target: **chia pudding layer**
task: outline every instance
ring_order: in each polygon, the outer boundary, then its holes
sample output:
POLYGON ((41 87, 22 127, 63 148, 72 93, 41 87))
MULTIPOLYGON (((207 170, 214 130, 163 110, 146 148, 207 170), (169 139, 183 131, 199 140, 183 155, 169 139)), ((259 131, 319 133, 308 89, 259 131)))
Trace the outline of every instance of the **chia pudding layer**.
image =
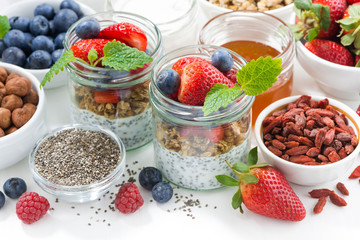
POLYGON ((79 108, 75 105, 71 103, 71 113, 72 121, 78 123, 99 125, 105 127, 109 129, 121 138, 125 146, 126 150, 134 149, 142 146, 149 142, 153 139, 153 133, 151 120, 152 116, 151 108, 149 108, 140 114, 123 118, 118 118, 110 119, 101 115, 96 114, 88 110, 79 108))
POLYGON ((168 180, 179 186, 195 190, 208 190, 221 187, 221 184, 216 180, 215 176, 220 174, 233 175, 233 171, 228 166, 225 161, 226 160, 232 165, 237 162, 247 162, 247 156, 250 146, 250 139, 246 138, 240 145, 234 147, 228 152, 215 156, 204 157, 196 156, 184 156, 174 151, 169 150, 161 145, 161 144, 158 140, 154 140, 154 146, 155 162, 157 166, 168 180))

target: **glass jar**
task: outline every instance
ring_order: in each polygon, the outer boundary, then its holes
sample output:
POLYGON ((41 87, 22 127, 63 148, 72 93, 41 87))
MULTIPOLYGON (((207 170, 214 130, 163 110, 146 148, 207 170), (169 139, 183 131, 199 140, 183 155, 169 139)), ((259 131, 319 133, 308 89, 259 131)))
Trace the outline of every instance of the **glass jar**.
MULTIPOLYGON (((202 106, 194 106, 182 104, 167 97, 160 91, 155 82, 160 71, 170 67, 179 59, 188 56, 197 56, 211 61, 211 54, 219 47, 206 45, 194 45, 178 49, 164 55, 155 66, 152 75, 149 94, 152 107, 155 138, 153 142, 154 148, 154 162, 168 180, 179 186, 196 190, 204 190, 217 188, 221 186, 214 176, 221 174, 233 174, 225 160, 232 164, 239 161, 247 162, 247 156, 250 145, 251 121, 251 107, 254 101, 254 97, 243 94, 225 108, 221 108, 217 111, 207 116, 203 116, 202 106)), ((246 61, 234 52, 230 51, 234 59, 234 69, 238 69, 245 65, 246 61)))
POLYGON ((146 34, 148 43, 147 47, 153 60, 143 68, 139 68, 135 70, 121 72, 111 68, 93 67, 78 61, 74 63, 70 63, 66 68, 69 80, 69 90, 71 98, 71 118, 74 123, 93 124, 99 125, 110 129, 121 138, 125 146, 126 150, 131 150, 144 145, 153 139, 151 121, 152 115, 149 102, 148 89, 150 82, 151 72, 158 58, 163 55, 162 40, 160 31, 152 22, 145 18, 138 15, 122 12, 103 12, 83 18, 72 26, 67 32, 64 41, 65 50, 69 50, 73 44, 79 40, 75 33, 75 27, 82 21, 89 18, 96 18, 100 23, 102 29, 117 22, 129 22, 141 28, 146 34), (96 101, 95 95, 102 91, 109 91, 117 96, 116 101, 108 102, 102 102, 96 101))
POLYGON ((108 0, 105 5, 105 10, 124 11, 139 14, 153 21, 160 30, 162 34, 164 47, 166 52, 173 50, 182 46, 197 44, 197 35, 206 20, 200 17, 198 4, 197 0, 184 0, 180 1, 176 0, 150 0, 152 1, 144 0, 108 0))
POLYGON ((261 56, 265 57, 269 56, 282 59, 282 71, 278 77, 278 79, 271 88, 256 97, 253 107, 253 124, 261 111, 268 105, 277 100, 290 96, 293 88, 293 68, 295 57, 295 43, 293 35, 289 27, 283 21, 276 17, 266 13, 254 11, 235 11, 218 15, 205 24, 199 34, 199 44, 210 44, 222 46, 232 50, 238 53, 248 61, 252 59, 256 59, 261 56))

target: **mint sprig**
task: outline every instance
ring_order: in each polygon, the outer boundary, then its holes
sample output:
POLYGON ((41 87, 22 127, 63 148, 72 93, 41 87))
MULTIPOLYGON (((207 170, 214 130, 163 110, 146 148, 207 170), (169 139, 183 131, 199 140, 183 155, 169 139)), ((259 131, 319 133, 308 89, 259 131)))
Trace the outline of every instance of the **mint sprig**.
POLYGON ((11 27, 9 23, 8 17, 6 16, 0 16, 0 39, 2 39, 10 29, 11 27))
POLYGON ((224 84, 219 83, 213 86, 207 94, 204 104, 203 108, 204 116, 206 116, 213 112, 218 110, 221 107, 225 107, 241 95, 243 90, 246 95, 253 96, 259 95, 271 87, 277 80, 277 76, 281 73, 282 69, 281 65, 283 60, 279 58, 273 59, 270 56, 265 58, 261 57, 256 60, 253 60, 247 63, 245 66, 238 70, 236 77, 237 79, 237 83, 235 83, 234 87, 230 88, 224 84))
MULTIPOLYGON (((142 68, 146 64, 153 61, 152 57, 148 56, 146 53, 135 48, 130 47, 119 41, 115 40, 104 45, 103 52, 104 57, 98 58, 98 52, 94 48, 89 51, 88 56, 89 61, 91 66, 97 66, 101 60, 103 66, 107 66, 119 71, 127 71, 138 68, 142 68)), ((40 85, 44 87, 47 82, 50 82, 52 77, 57 74, 65 68, 69 63, 79 61, 88 64, 87 62, 82 59, 75 57, 71 49, 64 52, 54 65, 52 66, 43 79, 40 85)))

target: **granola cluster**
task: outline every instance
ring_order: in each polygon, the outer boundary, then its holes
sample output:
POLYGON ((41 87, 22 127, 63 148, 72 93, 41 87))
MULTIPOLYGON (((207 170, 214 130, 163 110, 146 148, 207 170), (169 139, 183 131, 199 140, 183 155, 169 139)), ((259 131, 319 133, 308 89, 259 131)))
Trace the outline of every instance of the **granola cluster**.
POLYGON ((130 89, 119 90, 120 97, 120 101, 116 103, 97 103, 94 98, 94 90, 91 88, 83 86, 78 86, 74 85, 75 95, 75 101, 79 108, 88 110, 98 115, 100 115, 110 119, 123 118, 137 115, 144 112, 145 110, 149 108, 149 100, 148 89, 150 81, 149 81, 130 89))
POLYGON ((238 10, 247 10, 266 11, 276 9, 286 6, 294 2, 292 1, 294 0, 208 0, 209 2, 218 6, 230 9, 235 11, 238 10))
POLYGON ((208 157, 217 156, 228 152, 235 147, 243 143, 248 135, 249 133, 250 121, 247 117, 237 121, 222 126, 224 130, 224 137, 216 143, 211 142, 209 139, 202 135, 193 135, 189 137, 182 137, 180 133, 181 127, 177 126, 173 126, 162 122, 157 122, 156 138, 161 144, 161 145, 167 149, 178 153, 184 156, 193 156, 208 157))

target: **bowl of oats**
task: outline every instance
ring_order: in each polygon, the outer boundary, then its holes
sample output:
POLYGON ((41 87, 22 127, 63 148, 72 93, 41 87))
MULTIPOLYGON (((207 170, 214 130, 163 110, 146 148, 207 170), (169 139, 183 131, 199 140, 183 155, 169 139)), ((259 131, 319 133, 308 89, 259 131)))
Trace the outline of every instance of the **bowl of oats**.
POLYGON ((209 20, 214 17, 222 13, 233 11, 246 10, 259 11, 268 13, 273 15, 277 17, 287 23, 291 23, 294 18, 293 6, 294 8, 293 0, 278 0, 274 1, 262 0, 245 0, 241 1, 237 0, 198 0, 200 4, 200 9, 205 17, 209 20))

